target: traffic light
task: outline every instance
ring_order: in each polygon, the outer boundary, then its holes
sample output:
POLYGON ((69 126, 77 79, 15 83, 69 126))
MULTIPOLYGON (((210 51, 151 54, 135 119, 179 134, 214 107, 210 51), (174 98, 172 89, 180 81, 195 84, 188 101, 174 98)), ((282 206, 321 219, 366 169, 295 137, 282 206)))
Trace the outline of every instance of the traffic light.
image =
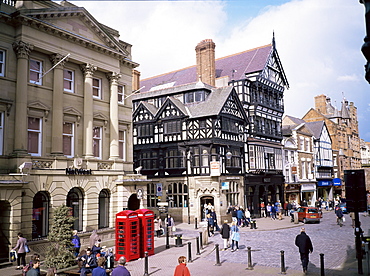
POLYGON ((359 170, 344 170, 344 176, 346 196, 346 203, 348 212, 362 212, 367 211, 366 185, 365 184, 365 173, 363 169, 359 170))

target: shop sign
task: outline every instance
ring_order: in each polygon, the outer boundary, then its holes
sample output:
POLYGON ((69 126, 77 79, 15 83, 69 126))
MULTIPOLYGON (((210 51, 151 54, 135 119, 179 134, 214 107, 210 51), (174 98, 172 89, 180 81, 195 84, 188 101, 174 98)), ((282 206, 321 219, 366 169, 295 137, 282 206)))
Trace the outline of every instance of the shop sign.
POLYGON ((218 161, 211 161, 210 164, 210 175, 213 176, 219 176, 221 175, 220 166, 220 162, 218 161))
POLYGON ((222 190, 229 190, 229 182, 222 182, 222 190))
POLYGON ((318 186, 321 187, 325 187, 332 186, 332 180, 319 180, 318 182, 318 186))
POLYGON ((311 183, 309 184, 301 184, 301 191, 315 191, 316 189, 316 184, 311 183))
POLYGON ((297 167, 296 166, 292 166, 291 169, 291 173, 293 174, 297 174, 297 167))
POLYGON ((341 186, 342 185, 341 180, 340 178, 334 178, 333 181, 333 186, 341 186))

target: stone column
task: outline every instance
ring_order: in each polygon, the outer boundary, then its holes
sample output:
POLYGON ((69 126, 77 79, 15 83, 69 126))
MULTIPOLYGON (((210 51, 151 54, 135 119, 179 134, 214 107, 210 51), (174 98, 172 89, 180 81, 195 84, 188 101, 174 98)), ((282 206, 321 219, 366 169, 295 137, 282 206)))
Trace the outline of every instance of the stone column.
POLYGON ((110 155, 109 159, 114 160, 119 158, 119 132, 118 109, 118 81, 121 76, 121 74, 113 72, 111 74, 107 74, 107 77, 110 81, 110 155))
POLYGON ((29 63, 28 62, 30 53, 33 49, 33 45, 26 43, 22 41, 18 41, 13 43, 13 48, 17 56, 17 74, 16 85, 15 108, 15 127, 14 154, 17 155, 23 155, 27 154, 28 150, 28 138, 27 131, 28 127, 27 108, 27 104, 28 100, 27 96, 28 78, 29 63))
POLYGON ((92 92, 93 76, 94 73, 97 69, 97 67, 90 64, 86 64, 81 66, 81 70, 83 71, 85 77, 84 84, 84 124, 83 155, 86 158, 93 158, 93 96, 92 92))
MULTIPOLYGON (((64 84, 63 86, 64 80, 64 65, 67 60, 68 59, 64 59, 64 61, 58 64, 54 69, 53 93, 52 110, 52 143, 51 154, 56 155, 63 155, 63 98, 64 84)), ((57 64, 59 62, 63 59, 63 56, 59 54, 54 54, 49 57, 53 65, 57 64)))

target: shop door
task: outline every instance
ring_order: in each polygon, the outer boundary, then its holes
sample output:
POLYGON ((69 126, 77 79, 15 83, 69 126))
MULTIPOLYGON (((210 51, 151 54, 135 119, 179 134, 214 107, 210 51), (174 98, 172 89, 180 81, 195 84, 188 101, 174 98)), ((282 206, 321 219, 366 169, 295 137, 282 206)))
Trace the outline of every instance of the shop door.
POLYGON ((9 202, 7 201, 0 201, 0 263, 8 262, 9 260, 9 249, 10 243, 9 239, 10 227, 10 215, 11 207, 9 202))

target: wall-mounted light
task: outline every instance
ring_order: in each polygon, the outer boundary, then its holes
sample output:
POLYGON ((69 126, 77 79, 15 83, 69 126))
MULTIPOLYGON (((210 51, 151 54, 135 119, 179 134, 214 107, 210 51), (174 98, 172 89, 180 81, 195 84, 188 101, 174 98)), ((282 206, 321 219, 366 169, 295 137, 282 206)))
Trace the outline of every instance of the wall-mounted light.
POLYGON ((232 157, 232 154, 229 150, 226 154, 226 157, 229 161, 232 157))

